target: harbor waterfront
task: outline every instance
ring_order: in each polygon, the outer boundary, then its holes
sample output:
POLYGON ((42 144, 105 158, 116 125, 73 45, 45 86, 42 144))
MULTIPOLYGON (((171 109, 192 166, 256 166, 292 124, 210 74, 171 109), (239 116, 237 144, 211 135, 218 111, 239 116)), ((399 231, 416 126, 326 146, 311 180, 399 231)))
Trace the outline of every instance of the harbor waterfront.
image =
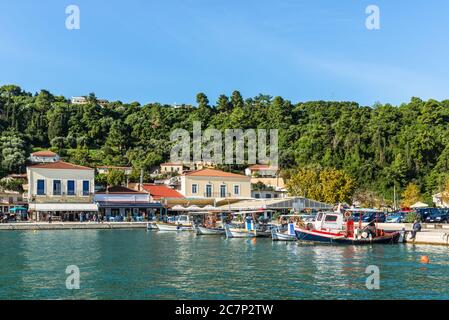
POLYGON ((269 239, 227 239, 223 237, 196 236, 193 232, 161 232, 136 229, 132 230, 49 230, 0 232, 0 264, 0 299, 449 299, 449 287, 448 248, 444 246, 410 245, 330 246, 326 245, 304 245, 295 243, 273 242, 269 239), (80 269, 80 290, 66 290, 66 267, 74 264, 80 269), (366 286, 366 268, 373 265, 380 268, 380 290, 368 290, 366 286), (423 264, 419 261, 424 254, 430 257, 430 264, 423 264))
MULTIPOLYGON (((82 223, 76 222, 55 222, 51 223, 43 222, 28 222, 26 223, 12 223, 0 224, 0 231, 11 231, 26 230, 30 231, 49 230, 81 230, 104 229, 147 229, 147 222, 103 222, 99 223, 95 222, 82 223)), ((422 231, 417 233, 415 239, 410 239, 404 238, 404 242, 415 244, 442 245, 449 245, 449 225, 445 224, 424 224, 422 231)), ((411 230, 413 224, 399 223, 379 223, 378 226, 383 229, 392 231, 407 230, 411 230)), ((362 224, 366 226, 367 222, 362 224)))

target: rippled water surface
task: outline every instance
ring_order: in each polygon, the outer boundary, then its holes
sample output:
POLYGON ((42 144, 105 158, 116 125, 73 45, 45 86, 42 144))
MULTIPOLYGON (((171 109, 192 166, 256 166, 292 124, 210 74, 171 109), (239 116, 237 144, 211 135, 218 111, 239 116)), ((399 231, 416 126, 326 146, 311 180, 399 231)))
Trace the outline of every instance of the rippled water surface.
POLYGON ((348 246, 299 245, 295 243, 272 243, 271 239, 228 239, 212 236, 196 236, 189 232, 177 233, 136 230, 66 230, 62 231, 14 232, 0 232, 0 299, 449 299, 449 251, 448 247, 403 245, 358 247, 348 246), (380 269, 380 290, 368 290, 365 285, 366 277, 365 270, 368 265, 377 265, 380 269), (80 290, 66 290, 67 265, 77 265, 80 270, 80 290), (421 255, 428 255, 432 262, 427 265, 420 264, 421 255))

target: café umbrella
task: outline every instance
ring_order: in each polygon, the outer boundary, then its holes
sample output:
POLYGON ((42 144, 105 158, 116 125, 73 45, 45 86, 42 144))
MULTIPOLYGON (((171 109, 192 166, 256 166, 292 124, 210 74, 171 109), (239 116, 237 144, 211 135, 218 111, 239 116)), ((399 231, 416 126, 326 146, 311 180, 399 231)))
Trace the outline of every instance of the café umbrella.
POLYGON ((414 204, 410 207, 413 209, 420 208, 427 208, 429 207, 426 203, 420 202, 418 202, 414 204))
POLYGON ((18 207, 14 207, 9 210, 10 212, 11 213, 15 213, 13 214, 20 213, 25 213, 27 212, 27 208, 20 206, 16 206, 18 207))

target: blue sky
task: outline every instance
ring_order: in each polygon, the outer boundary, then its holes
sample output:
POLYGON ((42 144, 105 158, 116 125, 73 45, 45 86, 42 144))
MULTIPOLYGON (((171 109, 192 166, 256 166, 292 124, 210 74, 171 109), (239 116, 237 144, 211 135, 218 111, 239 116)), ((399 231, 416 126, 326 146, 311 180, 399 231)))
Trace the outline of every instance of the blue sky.
POLYGON ((397 104, 409 101, 410 97, 449 99, 449 2, 445 0, 419 1, 295 0, 276 1, 272 0, 136 0, 118 1, 96 0, 22 0, 12 1, 0 0, 0 84, 16 84, 28 91, 35 92, 42 89, 70 97, 95 92, 97 97, 128 102, 194 103, 196 93, 205 92, 213 103, 220 93, 229 94, 235 89, 240 90, 245 98, 261 93, 282 96, 294 102, 313 100, 334 100, 355 101, 367 106, 377 102, 397 104), (71 4, 79 5, 81 13, 81 30, 66 30, 66 7, 71 4), (368 30, 365 26, 365 7, 375 3, 380 9, 380 30, 368 30))

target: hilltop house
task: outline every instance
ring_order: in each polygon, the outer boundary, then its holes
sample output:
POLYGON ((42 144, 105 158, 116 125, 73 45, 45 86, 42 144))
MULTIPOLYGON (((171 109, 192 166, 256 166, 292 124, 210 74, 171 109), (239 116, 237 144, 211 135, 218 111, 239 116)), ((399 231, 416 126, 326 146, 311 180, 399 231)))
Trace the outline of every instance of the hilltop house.
POLYGON ((101 174, 108 174, 110 170, 117 170, 122 171, 126 174, 124 175, 130 175, 132 172, 133 168, 131 167, 113 166, 98 166, 97 169, 98 173, 101 174))
POLYGON ((94 169, 61 161, 31 165, 27 167, 29 208, 33 220, 47 220, 50 214, 56 220, 75 220, 80 213, 94 213, 98 211, 98 207, 94 203, 93 193, 94 187, 94 169))
POLYGON ((30 160, 33 163, 45 163, 56 162, 60 160, 60 159, 59 155, 49 150, 42 150, 44 151, 39 151, 31 153, 30 160))
POLYGON ((163 174, 171 174, 175 173, 178 174, 182 174, 184 170, 184 167, 182 163, 174 162, 165 162, 167 163, 162 163, 160 166, 160 173, 163 174))
POLYGON ((276 177, 278 173, 278 169, 279 170, 277 166, 273 166, 261 164, 256 164, 258 165, 253 165, 245 169, 245 175, 249 176, 258 177, 276 177))

